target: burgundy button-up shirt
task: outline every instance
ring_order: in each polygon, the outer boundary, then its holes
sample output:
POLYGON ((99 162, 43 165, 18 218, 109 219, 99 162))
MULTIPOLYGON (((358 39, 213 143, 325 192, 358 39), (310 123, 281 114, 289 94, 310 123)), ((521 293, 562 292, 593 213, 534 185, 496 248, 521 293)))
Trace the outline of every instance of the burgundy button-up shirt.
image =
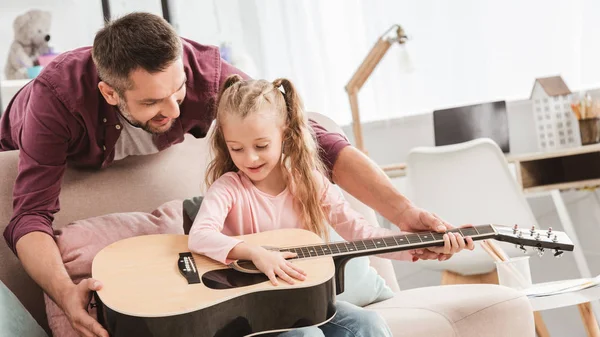
MULTIPOLYGON (((53 236, 52 223, 55 213, 59 211, 59 195, 63 176, 67 164, 80 167, 105 168, 113 162, 114 149, 121 130, 116 108, 106 102, 97 87, 100 80, 91 56, 91 47, 84 47, 60 55, 42 71, 36 79, 30 82, 12 99, 0 120, 0 151, 20 149, 18 171, 13 194, 13 217, 4 232, 4 237, 10 248, 15 251, 16 242, 23 236, 34 231, 40 231, 53 236)), ((214 117, 214 105, 220 86, 230 74, 246 75, 220 58, 219 49, 183 39, 183 58, 186 77, 186 96, 180 107, 180 116, 168 132, 154 136, 154 141, 160 151, 184 140, 184 134, 189 133, 198 138, 205 137, 214 117)), ((342 148, 350 144, 341 134, 327 132, 322 126, 310 121, 321 147, 322 158, 330 171, 342 148)))

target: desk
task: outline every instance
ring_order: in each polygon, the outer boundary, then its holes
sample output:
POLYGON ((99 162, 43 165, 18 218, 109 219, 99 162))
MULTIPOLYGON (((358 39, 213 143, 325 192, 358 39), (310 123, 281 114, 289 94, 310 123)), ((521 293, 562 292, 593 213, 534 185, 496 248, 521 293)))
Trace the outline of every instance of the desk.
MULTIPOLYGON (((515 164, 518 184, 522 187, 524 193, 545 192, 553 190, 566 190, 600 186, 600 144, 595 144, 574 148, 543 152, 506 156, 507 162, 515 164)), ((380 167, 392 178, 406 175, 406 163, 397 164, 383 165, 380 167)))
MULTIPOLYGON (((577 305, 585 327, 588 336, 593 337, 600 337, 600 330, 595 317, 592 312, 591 304, 590 303, 599 299, 600 299, 600 286, 596 286, 587 289, 541 297, 529 297, 534 312, 545 310, 577 305)), ((548 331, 538 331, 539 336, 549 336, 548 331)))
POLYGON ((558 190, 579 189, 600 186, 600 144, 595 144, 549 152, 518 155, 507 157, 507 161, 516 164, 517 181, 525 193, 531 193, 558 190))

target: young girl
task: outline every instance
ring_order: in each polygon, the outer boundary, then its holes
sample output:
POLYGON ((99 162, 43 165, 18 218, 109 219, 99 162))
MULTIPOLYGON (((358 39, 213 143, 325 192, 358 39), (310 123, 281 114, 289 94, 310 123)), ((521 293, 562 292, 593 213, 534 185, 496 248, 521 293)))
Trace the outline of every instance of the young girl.
MULTIPOLYGON (((189 250, 226 264, 239 259, 250 260, 277 286, 277 277, 289 283, 305 279, 305 272, 285 258, 295 257, 290 253, 273 252, 231 237, 283 228, 304 228, 327 238, 329 224, 347 241, 393 234, 390 230, 372 226, 357 212, 353 210, 326 178, 301 102, 291 82, 281 78, 271 83, 264 80, 243 80, 239 75, 232 75, 226 81, 219 95, 215 129, 212 140, 212 146, 215 157, 209 165, 206 180, 208 189, 189 234, 189 250)), ((389 328, 378 314, 337 300, 337 313, 331 321, 319 328, 311 327, 287 332, 280 336, 345 336, 349 330, 357 336, 391 336, 389 328)), ((460 235, 446 236, 446 248, 455 253, 465 247, 473 248, 472 238, 463 239, 460 235)), ((405 260, 418 259, 414 252, 390 253, 393 258, 405 260)))

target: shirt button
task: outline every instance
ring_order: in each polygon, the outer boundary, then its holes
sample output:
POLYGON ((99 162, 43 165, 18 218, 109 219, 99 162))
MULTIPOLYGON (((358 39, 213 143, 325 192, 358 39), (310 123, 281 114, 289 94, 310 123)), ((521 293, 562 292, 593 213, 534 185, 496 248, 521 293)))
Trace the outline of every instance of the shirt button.
POLYGON ((121 125, 118 124, 115 126, 117 130, 120 130, 121 129, 121 125))
POLYGON ((106 150, 106 146, 102 145, 104 146, 102 147, 105 152, 106 150))
POLYGON ((106 123, 107 121, 107 119, 105 118, 103 118, 103 122, 106 123))

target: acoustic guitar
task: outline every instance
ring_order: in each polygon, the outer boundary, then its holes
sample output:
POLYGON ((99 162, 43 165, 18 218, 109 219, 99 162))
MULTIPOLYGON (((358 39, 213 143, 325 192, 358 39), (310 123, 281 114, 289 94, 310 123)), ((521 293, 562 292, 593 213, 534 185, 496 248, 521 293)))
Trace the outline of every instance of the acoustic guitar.
MULTIPOLYGON (((106 247, 95 256, 92 267, 92 276, 103 283, 103 288, 94 294, 99 320, 112 336, 203 337, 275 335, 294 328, 324 324, 335 315, 335 295, 344 291, 344 265, 354 257, 438 246, 443 246, 443 234, 431 232, 407 234, 349 242, 326 243, 314 233, 299 229, 283 229, 242 236, 243 241, 270 249, 298 253, 293 262, 307 272, 306 280, 291 285, 281 281, 278 286, 273 286, 265 275, 258 271, 250 261, 239 261, 229 266, 224 265, 209 258, 189 252, 187 235, 162 234, 133 237, 116 242, 106 247)), ((573 244, 564 233, 552 231, 526 230, 496 225, 483 225, 450 230, 471 237, 475 240, 492 239, 514 243, 522 248, 534 247, 540 251, 554 250, 555 256, 574 249, 573 244)))

